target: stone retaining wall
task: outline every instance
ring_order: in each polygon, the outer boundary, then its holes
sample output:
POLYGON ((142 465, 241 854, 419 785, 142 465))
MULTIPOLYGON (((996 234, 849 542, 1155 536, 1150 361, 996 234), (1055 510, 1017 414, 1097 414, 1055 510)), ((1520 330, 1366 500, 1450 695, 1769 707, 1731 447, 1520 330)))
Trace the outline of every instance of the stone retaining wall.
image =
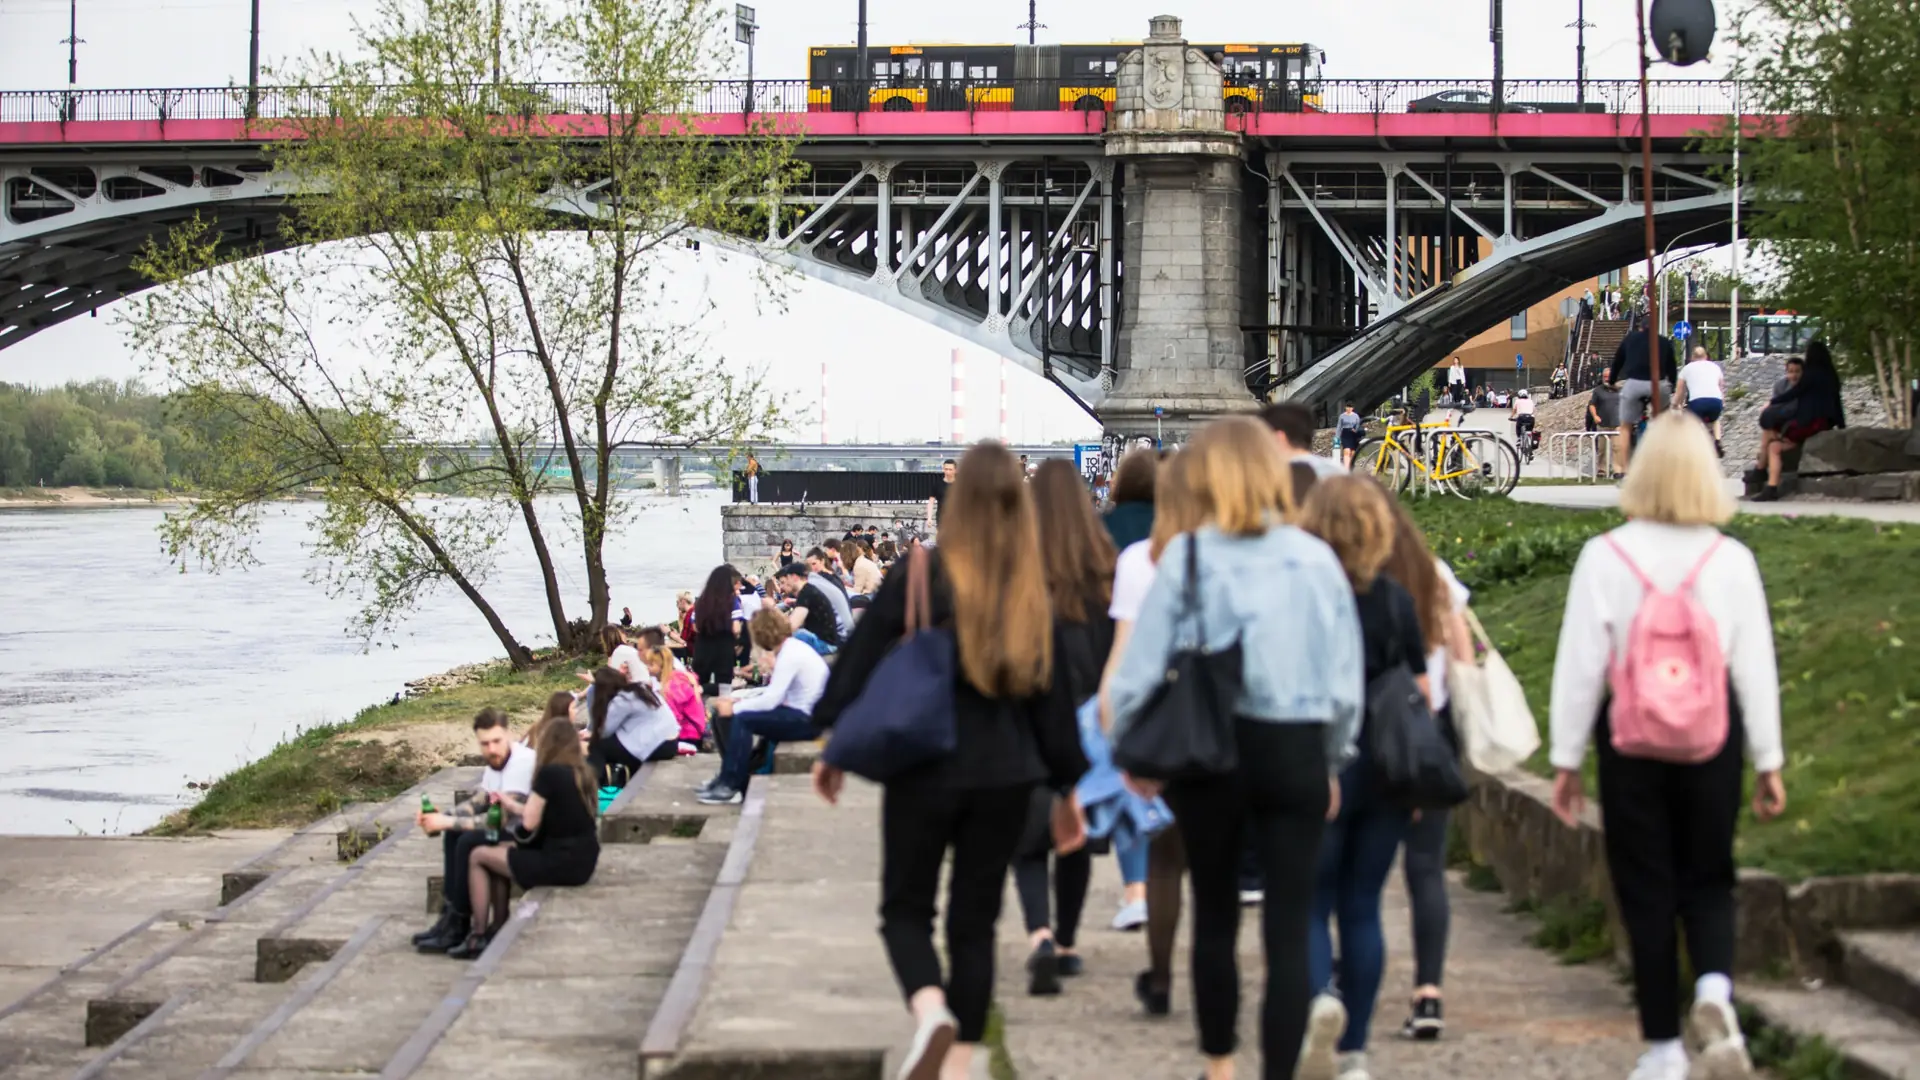
POLYGON ((778 505, 734 503, 722 507, 723 558, 744 573, 766 575, 776 569, 774 556, 783 540, 791 539, 799 555, 826 539, 839 539, 855 525, 878 527, 882 533, 891 534, 895 540, 922 535, 927 514, 924 503, 778 505))
MULTIPOLYGON (((1469 801, 1458 810, 1456 820, 1476 861, 1492 869, 1511 898, 1535 900, 1600 898, 1606 906, 1618 958, 1626 962, 1626 936, 1619 920, 1605 859, 1603 834, 1592 799, 1579 829, 1568 829, 1553 815, 1549 781, 1517 772, 1497 777, 1476 775, 1469 801)), ((1736 972, 1778 974, 1783 966, 1799 977, 1831 979, 1838 956, 1837 930, 1906 928, 1920 922, 1920 874, 1879 874, 1811 879, 1793 884, 1765 871, 1741 870, 1737 890, 1736 972)))

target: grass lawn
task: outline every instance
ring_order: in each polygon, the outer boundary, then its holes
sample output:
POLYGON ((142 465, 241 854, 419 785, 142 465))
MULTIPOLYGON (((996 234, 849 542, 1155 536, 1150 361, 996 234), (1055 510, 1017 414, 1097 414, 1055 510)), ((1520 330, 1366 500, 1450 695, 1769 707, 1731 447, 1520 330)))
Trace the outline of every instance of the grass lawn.
POLYGON ((516 673, 503 662, 479 682, 363 710, 351 721, 306 730, 280 744, 267 755, 215 781, 198 804, 164 819, 149 835, 178 836, 228 829, 298 827, 332 813, 346 803, 386 801, 461 756, 476 752, 470 737, 472 716, 486 705, 506 709, 521 734, 537 718, 552 690, 579 688, 578 663, 561 659, 542 672, 516 673))
MULTIPOLYGON (((1755 516, 1738 517, 1727 531, 1754 550, 1767 587, 1781 675, 1788 813, 1764 826, 1747 814, 1736 847, 1741 863, 1792 878, 1885 871, 1920 872, 1920 529, 1838 518, 1755 516)), ((1526 689, 1545 738, 1553 660, 1571 565, 1587 539, 1622 520, 1612 512, 1576 512, 1495 499, 1475 502, 1435 497, 1414 506, 1432 544, 1474 591, 1474 608, 1526 689)), ((1532 767, 1547 774, 1544 746, 1532 767)))

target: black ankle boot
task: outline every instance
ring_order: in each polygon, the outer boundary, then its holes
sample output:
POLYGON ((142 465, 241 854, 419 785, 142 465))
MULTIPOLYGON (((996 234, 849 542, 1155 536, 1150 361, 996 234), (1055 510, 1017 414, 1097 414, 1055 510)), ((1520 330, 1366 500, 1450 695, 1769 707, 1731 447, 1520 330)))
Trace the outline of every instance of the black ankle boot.
POLYGON ((450 912, 445 925, 437 935, 423 940, 415 940, 416 948, 425 953, 445 953, 466 941, 470 932, 470 916, 450 912))
POLYGON ((1159 1016, 1169 1015, 1170 1010, 1170 985, 1165 988, 1154 988, 1152 971, 1142 971, 1135 979, 1135 995, 1148 1015, 1159 1016))
POLYGON ((444 934, 454 916, 450 908, 443 905, 438 921, 429 929, 412 936, 411 941, 415 947, 421 946, 427 942, 444 934))
POLYGON ((476 960, 487 948, 493 937, 492 932, 481 932, 468 935, 463 942, 449 949, 446 954, 450 958, 458 960, 476 960))

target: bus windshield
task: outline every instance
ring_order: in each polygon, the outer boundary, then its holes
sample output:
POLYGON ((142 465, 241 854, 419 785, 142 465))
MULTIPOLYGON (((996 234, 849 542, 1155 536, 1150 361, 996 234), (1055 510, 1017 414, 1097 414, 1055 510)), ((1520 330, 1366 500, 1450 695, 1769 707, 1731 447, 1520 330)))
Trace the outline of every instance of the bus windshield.
POLYGON ((1817 327, 1810 321, 1804 318, 1780 319, 1764 319, 1757 317, 1750 320, 1747 330, 1747 352, 1752 355, 1802 355, 1817 334, 1817 327))

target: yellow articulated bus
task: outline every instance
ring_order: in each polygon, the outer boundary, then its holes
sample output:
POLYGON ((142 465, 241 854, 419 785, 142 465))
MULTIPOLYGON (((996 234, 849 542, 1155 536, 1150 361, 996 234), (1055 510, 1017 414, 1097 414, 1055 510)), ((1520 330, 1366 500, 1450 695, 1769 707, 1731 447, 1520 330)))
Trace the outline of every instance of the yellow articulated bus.
MULTIPOLYGON (((1115 75, 1122 57, 1140 44, 1119 42, 1102 44, 1021 45, 916 44, 868 46, 869 72, 858 71, 858 49, 850 44, 812 47, 809 58, 809 111, 1104 111, 1113 108, 1115 75)), ((1278 111, 1317 111, 1321 104, 1321 70, 1326 53, 1311 44, 1192 44, 1225 71, 1225 107, 1229 112, 1278 111)))

